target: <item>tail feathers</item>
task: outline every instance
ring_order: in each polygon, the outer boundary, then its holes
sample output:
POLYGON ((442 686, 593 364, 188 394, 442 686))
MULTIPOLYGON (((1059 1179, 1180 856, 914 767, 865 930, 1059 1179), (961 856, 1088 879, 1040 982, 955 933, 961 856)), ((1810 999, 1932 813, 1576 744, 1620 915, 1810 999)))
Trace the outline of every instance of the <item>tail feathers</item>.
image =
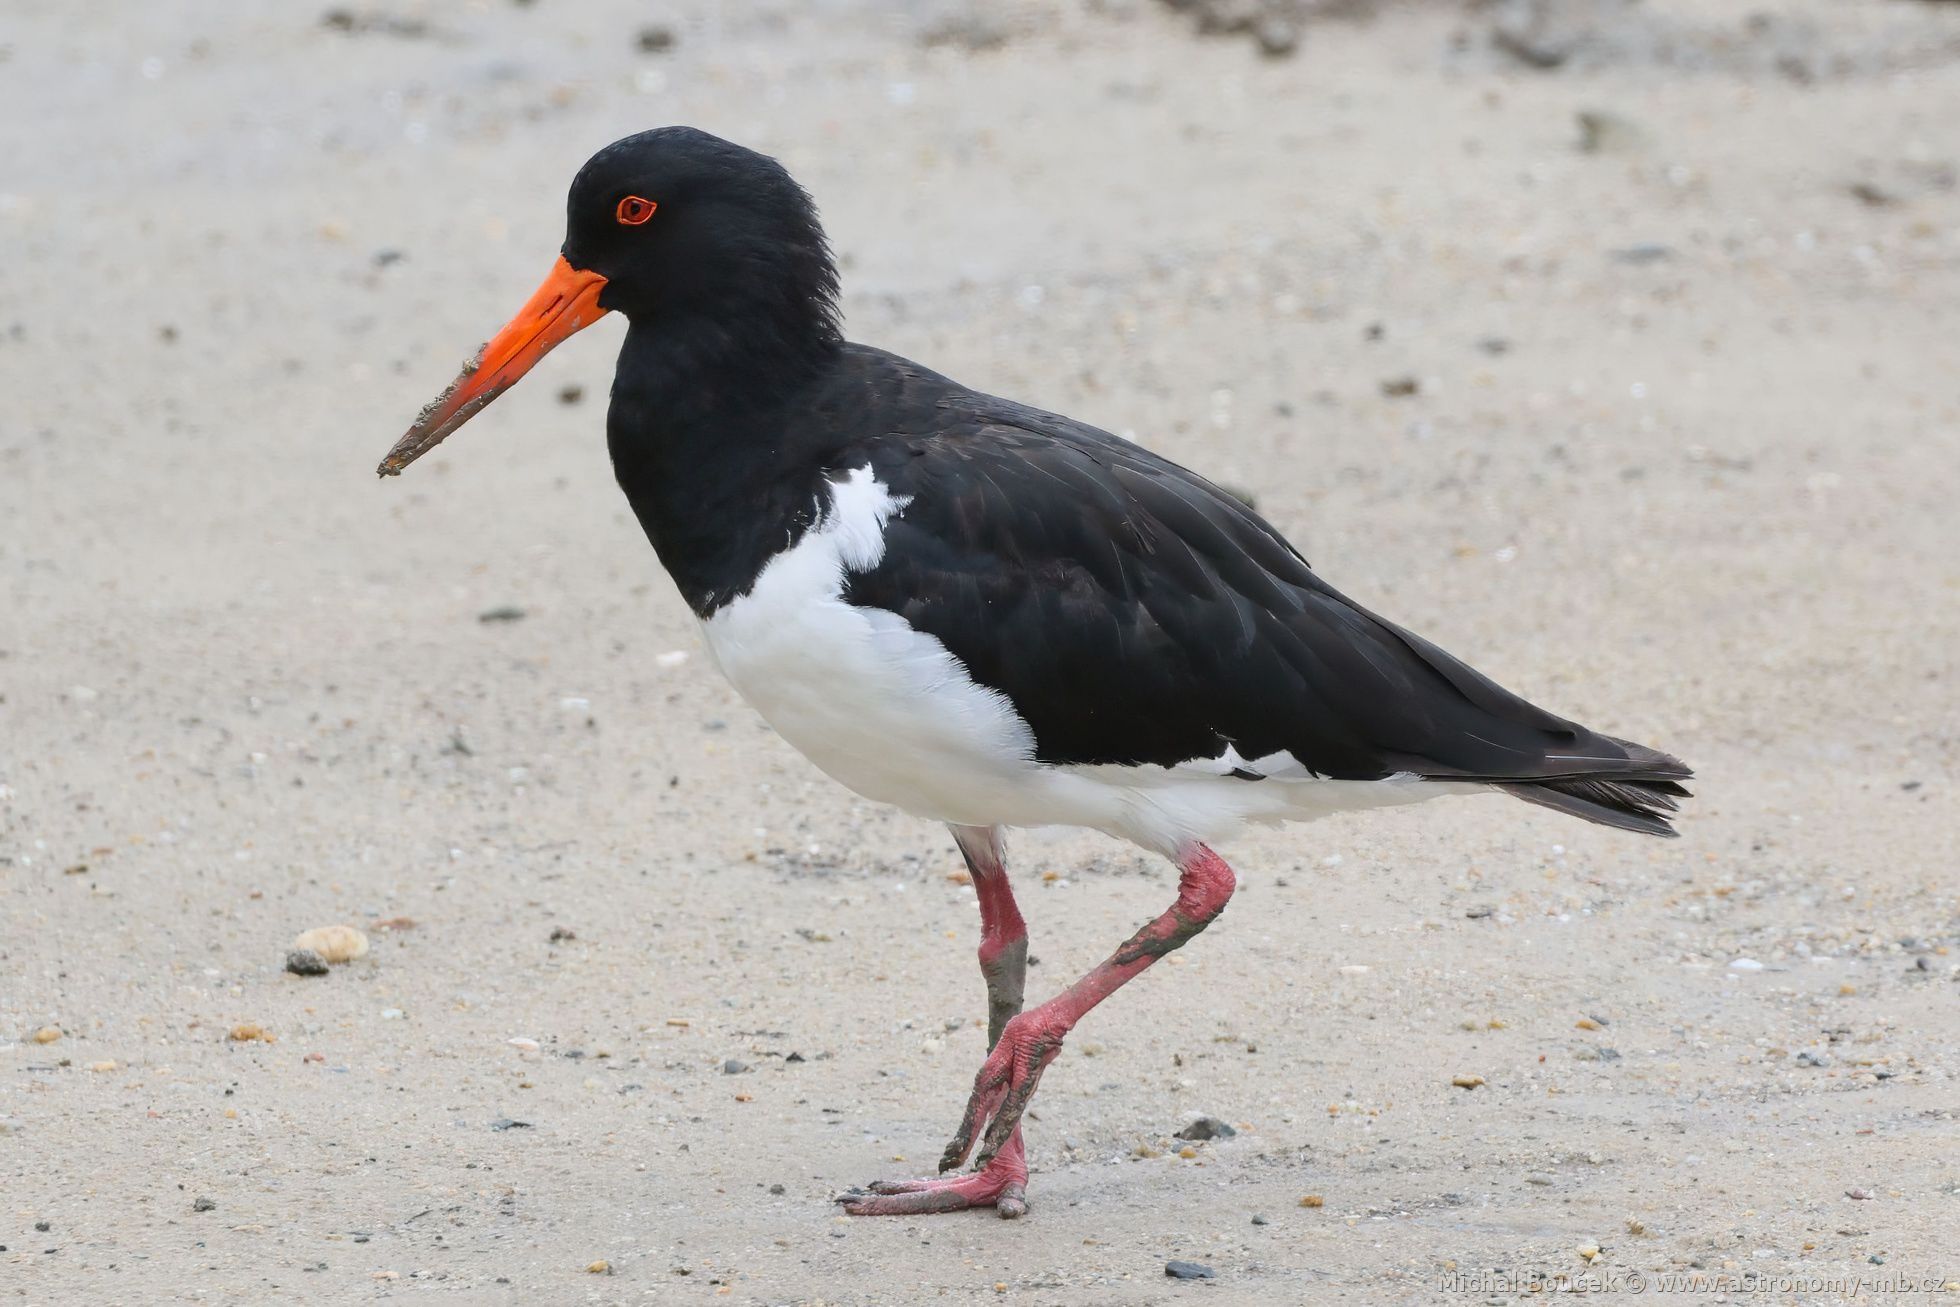
POLYGON ((1677 799, 1692 796, 1679 782, 1693 776, 1692 770, 1676 758, 1647 747, 1614 740, 1628 755, 1609 768, 1587 759, 1586 770, 1567 775, 1498 783, 1497 787, 1524 800, 1594 822, 1630 831, 1668 837, 1677 835, 1669 820, 1678 807, 1677 799))

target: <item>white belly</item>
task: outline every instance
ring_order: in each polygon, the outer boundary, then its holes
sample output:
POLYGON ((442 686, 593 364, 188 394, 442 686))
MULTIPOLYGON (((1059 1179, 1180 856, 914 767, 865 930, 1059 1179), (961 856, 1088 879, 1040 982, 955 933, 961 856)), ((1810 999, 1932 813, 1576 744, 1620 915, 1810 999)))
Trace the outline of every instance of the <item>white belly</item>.
POLYGON ((1098 829, 1170 854, 1189 840, 1220 840, 1247 823, 1302 819, 1334 811, 1401 803, 1467 787, 1434 785, 1411 777, 1372 782, 1315 780, 1303 773, 1250 782, 1226 775, 1237 755, 1180 766, 1051 766, 1036 762, 1034 734, 1004 694, 977 684, 941 642, 885 610, 851 605, 841 598, 847 572, 874 568, 883 555, 885 522, 905 507, 863 467, 833 485, 830 511, 792 547, 770 560, 748 593, 724 606, 701 625, 708 646, 725 676, 779 734, 830 776, 862 795, 938 821, 981 826, 1074 825, 1098 829))
POLYGON ((906 502, 890 496, 865 468, 834 484, 831 511, 793 547, 770 561, 751 590, 703 622, 704 637, 723 673, 779 734, 826 773, 861 794, 934 819, 968 824, 1041 824, 1059 817, 1037 817, 1028 810, 1044 769, 1033 762, 1034 736, 1004 696, 974 683, 941 643, 883 610, 853 606, 841 597, 846 570, 868 570, 882 557, 884 522, 906 502))

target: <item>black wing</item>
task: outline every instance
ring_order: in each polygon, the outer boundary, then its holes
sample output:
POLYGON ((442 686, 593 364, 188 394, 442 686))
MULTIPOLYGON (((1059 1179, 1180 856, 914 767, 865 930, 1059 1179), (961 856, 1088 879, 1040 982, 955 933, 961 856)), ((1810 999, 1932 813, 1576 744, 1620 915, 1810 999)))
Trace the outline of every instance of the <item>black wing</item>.
POLYGON ((848 580, 847 599, 889 610, 941 640, 977 681, 1009 696, 1034 733, 1038 759, 1052 763, 1174 764, 1219 757, 1229 745, 1244 760, 1285 752, 1319 776, 1372 780, 1407 771, 1428 778, 1516 783, 1522 797, 1630 828, 1669 833, 1663 816, 1689 769, 1665 754, 1603 736, 1537 708, 1428 642, 1350 602, 1318 577, 1300 554, 1250 508, 1200 477, 1127 441, 1054 415, 949 387, 922 434, 880 439, 871 453, 878 478, 911 502, 889 525, 880 565, 848 580))

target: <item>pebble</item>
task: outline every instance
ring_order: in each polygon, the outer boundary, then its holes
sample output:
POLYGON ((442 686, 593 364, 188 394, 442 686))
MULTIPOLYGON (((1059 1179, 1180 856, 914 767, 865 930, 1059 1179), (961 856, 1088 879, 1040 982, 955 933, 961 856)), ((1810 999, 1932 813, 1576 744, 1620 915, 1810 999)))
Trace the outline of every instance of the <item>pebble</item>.
POLYGON ((1758 960, 1746 957, 1738 957, 1729 963, 1729 970, 1743 972, 1754 972, 1763 970, 1764 964, 1758 960))
POLYGON ((1550 1186, 1554 1183, 1554 1179, 1551 1175, 1544 1173, 1529 1173, 1524 1177, 1527 1184, 1538 1186, 1550 1186))
POLYGON ((216 1201, 208 1197, 200 1196, 193 1201, 191 1208, 192 1212, 207 1212, 217 1209, 216 1201))
POLYGON ((275 1037, 262 1026, 256 1023, 240 1023, 232 1027, 228 1033, 229 1040, 236 1042, 262 1042, 271 1043, 276 1042, 275 1037))
POLYGON ((1176 1133, 1177 1138, 1192 1141, 1204 1141, 1213 1139, 1233 1137, 1238 1133, 1236 1129, 1221 1119, 1213 1116, 1203 1116, 1187 1125, 1176 1133))
POLYGON ((582 401, 584 394, 583 385, 569 384, 561 387, 558 393, 558 401, 564 406, 573 406, 578 404, 582 401))
POLYGON ((57 1026, 49 1025, 38 1029, 33 1036, 33 1040, 36 1044, 45 1045, 54 1043, 63 1037, 63 1033, 57 1026))
POLYGON ((1580 1245, 1575 1251, 1578 1255, 1588 1263, 1596 1262, 1602 1256, 1602 1251, 1598 1243, 1588 1243, 1580 1245))
POLYGON ((1869 1190, 1862 1188, 1854 1188, 1845 1191, 1846 1197, 1856 1200, 1871 1200, 1876 1196, 1869 1190))
POLYGON ((1808 1050, 1802 1050, 1796 1056, 1796 1061, 1798 1065, 1809 1067, 1827 1067, 1831 1064, 1831 1060, 1828 1056, 1808 1050))
POLYGON ((345 925, 331 925, 304 931, 293 940, 292 948, 296 950, 311 950, 329 964, 345 963, 366 956, 369 950, 368 935, 354 927, 345 925))
POLYGON ((1251 1224, 1257 1226, 1264 1226, 1269 1224, 1268 1218, 1262 1214, 1254 1213, 1251 1218, 1251 1224))
POLYGON ((498 1132, 502 1132, 514 1129, 525 1129, 532 1128, 532 1123, 525 1121, 508 1118, 499 1118, 488 1123, 491 1130, 498 1132))
POLYGON ((541 1048, 537 1040, 522 1037, 514 1037, 505 1041, 508 1045, 517 1049, 521 1052, 537 1052, 541 1048))
POLYGON ((1198 1263, 1174 1260, 1166 1263, 1163 1273, 1168 1277, 1182 1280, 1211 1279, 1215 1278, 1215 1272, 1211 1267, 1198 1263))
POLYGON ((119 1065, 113 1060, 102 1060, 93 1062, 89 1066, 90 1072, 103 1073, 115 1071, 119 1065))
POLYGON ((1467 1090, 1485 1085, 1486 1081, 1481 1075, 1460 1074, 1453 1077, 1451 1081, 1453 1086, 1467 1090))
POLYGON ((512 605, 502 605, 481 611, 477 619, 482 623, 509 623, 522 620, 528 615, 525 609, 512 605))
POLYGON ((316 951, 310 948, 298 948, 288 952, 285 963, 285 971, 298 976, 318 976, 328 974, 330 969, 326 960, 316 951))
POLYGON ((1580 134, 1578 148, 1584 153, 1605 153, 1636 150, 1645 142, 1646 133, 1630 120, 1607 110, 1589 109, 1577 111, 1576 119, 1580 134))
POLYGON ((590 1274, 608 1275, 612 1274, 612 1268, 609 1261, 602 1259, 589 1263, 584 1270, 590 1274))
POLYGON ((1302 1208, 1324 1208, 1324 1196, 1317 1194, 1308 1194, 1298 1199, 1298 1206, 1302 1208))
POLYGON ((750 1065, 737 1059, 730 1058, 724 1062, 721 1069, 724 1074, 731 1075, 741 1074, 750 1070, 750 1065))
POLYGON ((646 53, 662 53, 673 49, 679 40, 673 28, 662 25, 649 25, 641 28, 637 34, 636 43, 639 50, 646 53))

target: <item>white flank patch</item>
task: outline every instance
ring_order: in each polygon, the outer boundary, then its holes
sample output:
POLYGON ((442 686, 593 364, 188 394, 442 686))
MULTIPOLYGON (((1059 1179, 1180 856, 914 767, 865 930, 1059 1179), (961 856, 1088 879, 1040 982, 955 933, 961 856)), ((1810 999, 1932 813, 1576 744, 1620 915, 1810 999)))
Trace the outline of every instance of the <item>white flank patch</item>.
POLYGON ((888 611, 850 605, 842 597, 847 574, 875 569, 884 555, 886 524, 907 506, 863 466, 830 483, 830 501, 820 522, 765 566, 751 590, 702 623, 706 643, 725 676, 780 735, 829 775, 860 794, 936 820, 967 826, 1071 825, 1101 830, 1168 854, 1194 840, 1221 840, 1248 823, 1293 820, 1483 788, 1424 783, 1411 776, 1373 782, 1321 780, 1285 752, 1248 760, 1233 751, 1175 766, 1049 766, 1034 762, 1034 735, 1005 695, 976 683, 942 642, 888 611), (1252 782, 1229 775, 1237 767, 1270 778, 1252 782))

